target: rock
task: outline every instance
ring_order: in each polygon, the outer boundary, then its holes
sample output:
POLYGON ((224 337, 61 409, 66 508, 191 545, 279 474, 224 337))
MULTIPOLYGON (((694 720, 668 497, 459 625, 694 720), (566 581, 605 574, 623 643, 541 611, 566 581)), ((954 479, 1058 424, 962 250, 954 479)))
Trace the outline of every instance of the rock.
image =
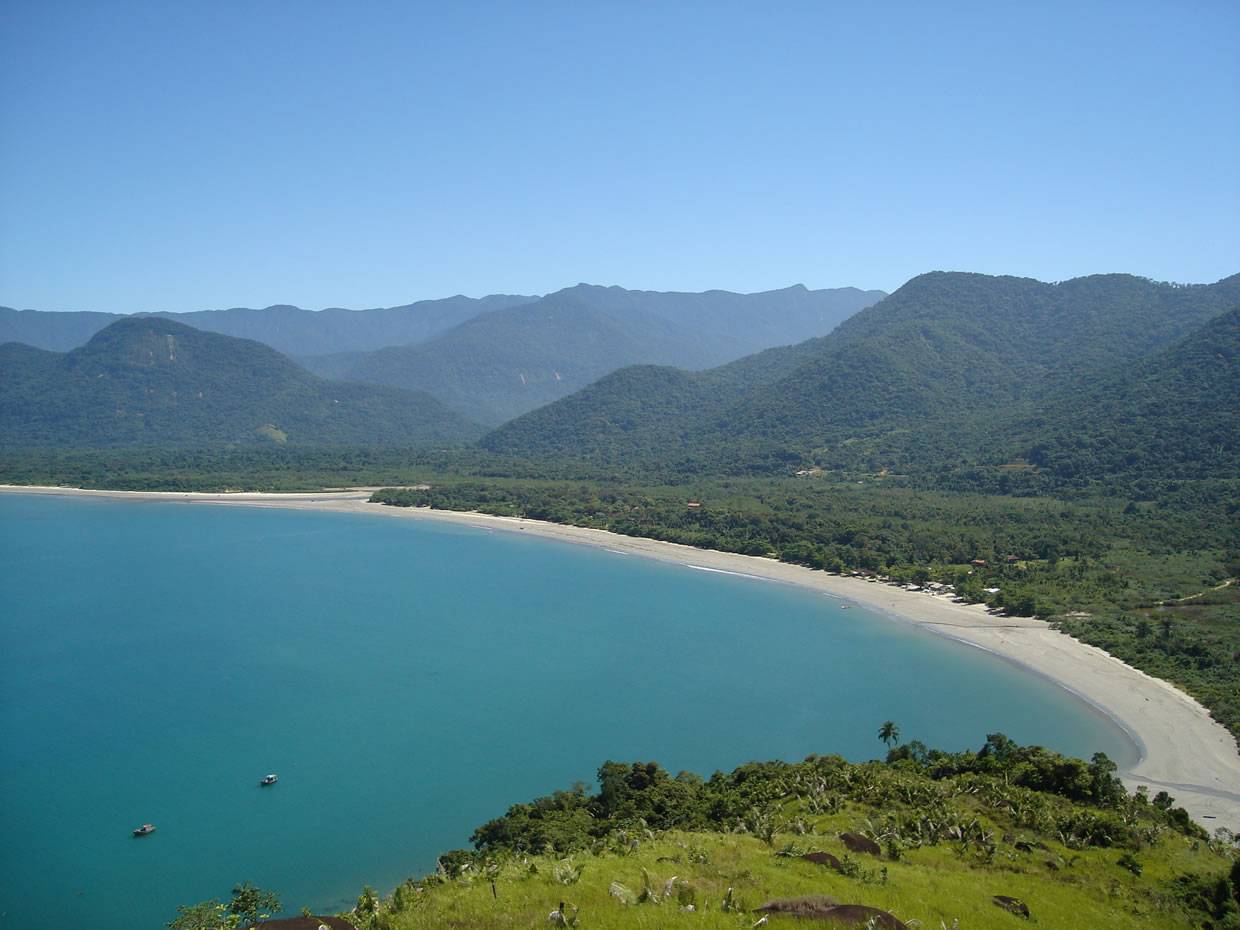
POLYGON ((855 904, 839 904, 827 895, 811 894, 792 898, 770 900, 754 913, 777 914, 818 920, 851 929, 872 921, 872 926, 886 930, 908 930, 907 926, 888 912, 870 906, 855 904))
POLYGON ((850 852, 867 853, 876 856, 881 855, 881 850, 878 844, 873 840, 860 834, 849 832, 841 833, 841 839, 850 852))
POLYGON ((1024 902, 1017 898, 1005 895, 994 895, 992 898, 995 904, 1013 913, 1026 918, 1030 918, 1030 912, 1028 907, 1024 902))
POLYGON ((827 852, 813 852, 800 856, 799 858, 821 865, 830 867, 837 871, 841 871, 841 863, 839 859, 832 854, 827 852))
POLYGON ((848 928, 868 925, 886 930, 908 930, 908 926, 889 913, 880 909, 864 905, 844 904, 828 909, 820 919, 848 928))
POLYGON ((754 913, 770 914, 774 913, 812 919, 825 919, 824 915, 837 906, 838 902, 829 896, 822 894, 808 894, 791 898, 772 899, 756 909, 754 913))

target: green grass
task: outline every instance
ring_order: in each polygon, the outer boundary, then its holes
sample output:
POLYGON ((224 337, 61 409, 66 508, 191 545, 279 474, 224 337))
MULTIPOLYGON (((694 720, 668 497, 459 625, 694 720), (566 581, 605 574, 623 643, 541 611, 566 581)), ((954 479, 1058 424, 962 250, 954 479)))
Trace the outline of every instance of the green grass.
MULTIPOLYGON (((1016 927, 1032 923, 1041 928, 1123 927, 1182 928, 1198 926, 1177 902, 1159 891, 1162 882, 1187 870, 1224 874, 1228 863, 1223 857, 1180 836, 1138 855, 1144 870, 1140 877, 1115 864, 1121 850, 1072 851, 1050 841, 1051 852, 1024 853, 1005 843, 989 861, 942 844, 909 851, 899 861, 853 856, 863 875, 854 877, 799 859, 777 855, 777 849, 789 840, 801 847, 849 855, 832 829, 847 820, 832 818, 816 822, 812 835, 780 836, 772 846, 751 835, 670 832, 564 858, 514 855, 448 882, 410 882, 401 893, 402 911, 381 913, 375 926, 402 930, 445 927, 545 927, 549 914, 563 902, 584 928, 736 928, 752 926, 758 916, 752 911, 772 899, 824 893, 841 903, 867 904, 931 928, 958 920, 960 927, 1016 927), (626 904, 608 891, 616 881, 637 895, 647 884, 660 894, 669 887, 668 900, 626 904), (992 902, 996 893, 1019 898, 1030 907, 1031 920, 1008 913, 992 902), (580 868, 580 879, 564 885, 565 874, 580 868), (724 910, 730 888, 735 910, 724 910), (1058 863, 1059 872, 1044 865, 1047 860, 1058 863)), ((795 918, 771 916, 770 925, 800 926, 795 918)))
MULTIPOLYGON (((1177 828, 1159 808, 1120 791, 1105 809, 1050 792, 1019 788, 1021 763, 1000 775, 969 773, 937 777, 906 762, 849 765, 836 758, 812 757, 801 764, 752 764, 688 793, 667 791, 674 784, 661 775, 642 783, 653 808, 634 796, 639 808, 673 817, 709 810, 717 829, 655 831, 630 813, 608 831, 600 820, 573 839, 572 851, 520 849, 535 833, 511 834, 503 846, 484 844, 481 852, 445 854, 440 872, 406 882, 373 911, 350 915, 362 930, 413 930, 432 927, 737 928, 752 927, 766 902, 812 895, 882 909, 913 927, 1005 928, 1031 924, 1047 930, 1089 927, 1240 928, 1240 890, 1235 889, 1236 836, 1207 837, 1198 827, 1177 828), (1091 841, 1075 824, 1099 817, 1127 826, 1109 840, 1091 841), (862 833, 878 842, 882 855, 848 852, 844 832, 862 833), (838 870, 798 858, 809 851, 831 852, 842 864, 838 870), (1017 898, 1030 908, 1029 919, 997 906, 995 895, 1017 898), (568 917, 565 925, 547 921, 554 910, 568 917)), ((513 824, 538 825, 526 819, 536 809, 553 818, 553 808, 537 802, 510 810, 513 824)), ((621 786, 615 780, 594 799, 560 794, 558 802, 589 806, 621 786)), ((984 758, 968 753, 938 760, 962 770, 984 758)), ((790 915, 769 915, 769 926, 807 926, 790 915)), ((639 762, 630 773, 647 771, 639 762)))

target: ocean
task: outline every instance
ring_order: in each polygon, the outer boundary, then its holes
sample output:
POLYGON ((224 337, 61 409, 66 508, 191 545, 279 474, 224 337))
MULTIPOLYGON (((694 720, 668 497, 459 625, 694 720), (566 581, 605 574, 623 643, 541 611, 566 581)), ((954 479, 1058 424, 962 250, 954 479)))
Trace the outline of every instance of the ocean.
POLYGON ((0 656, 0 820, 7 846, 0 875, 0 927, 156 930, 176 916, 176 905, 227 897, 245 880, 280 894, 286 914, 351 908, 365 884, 387 894, 403 879, 433 871, 437 852, 468 846, 472 829, 518 803, 585 781, 606 761, 658 761, 666 770, 710 774, 752 761, 837 753, 855 761, 884 756, 877 728, 892 719, 904 738, 947 750, 978 748, 992 731, 1086 758, 1099 749, 1124 766, 1137 752, 1113 722, 1054 685, 982 652, 818 592, 506 532, 391 517, 189 503, 0 494, 0 656), (135 839, 132 829, 153 822, 156 833, 135 839), (268 772, 279 773, 276 786, 258 787, 268 772))

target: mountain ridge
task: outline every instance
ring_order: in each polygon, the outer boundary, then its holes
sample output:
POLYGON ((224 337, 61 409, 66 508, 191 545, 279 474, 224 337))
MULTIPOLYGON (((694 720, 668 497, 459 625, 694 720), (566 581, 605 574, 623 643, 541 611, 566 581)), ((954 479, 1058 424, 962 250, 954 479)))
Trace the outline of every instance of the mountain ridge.
MULTIPOLYGON (((607 381, 601 381, 588 398, 591 423, 574 417, 583 410, 581 399, 566 399, 505 424, 482 439, 482 447, 532 459, 562 456, 589 460, 607 448, 607 462, 634 461, 651 450, 671 450, 709 460, 727 459, 729 445, 760 443, 810 459, 815 449, 918 429, 931 423, 964 423, 987 412, 1032 403, 1066 379, 1074 382, 1096 368, 1129 364, 1168 345, 1240 301, 1240 274, 1210 285, 1175 287, 1128 276, 1098 276, 1050 285, 1028 279, 942 272, 919 276, 881 302, 849 318, 826 337, 804 348, 805 359, 776 378, 744 380, 719 369, 710 375, 715 393, 708 410, 695 402, 692 380, 680 386, 686 392, 679 421, 656 413, 674 404, 661 397, 640 429, 641 445, 625 455, 621 436, 606 435, 607 381), (687 449, 676 442, 686 436, 687 449)), ((616 405, 631 406, 639 386, 628 380, 616 405)))
MULTIPOLYGON (((709 368, 770 347, 824 334, 881 293, 848 288, 812 291, 800 285, 778 291, 741 295, 721 290, 699 293, 637 292, 613 286, 576 285, 530 303, 481 314, 422 344, 382 349, 333 370, 353 380, 391 384, 427 391, 474 419, 494 426, 565 396, 628 364, 674 365, 692 369, 709 368)), ((303 360, 310 369, 328 373, 317 361, 303 360)))
POLYGON ((518 295, 490 295, 480 298, 455 297, 425 300, 393 307, 358 310, 331 308, 313 311, 286 304, 275 304, 262 309, 241 307, 213 310, 119 314, 88 311, 54 312, 0 307, 0 343, 15 341, 57 351, 68 351, 86 343, 95 333, 121 318, 155 316, 207 331, 264 342, 286 355, 311 355, 339 351, 364 351, 425 339, 481 312, 538 298, 518 295))
POLYGON ((428 395, 387 387, 323 381, 264 344, 208 332, 157 317, 131 317, 118 320, 94 335, 86 345, 63 354, 11 343, 0 346, 0 358, 6 361, 4 378, 0 378, 0 446, 98 446, 272 441, 302 443, 384 443, 417 441, 461 441, 473 439, 483 430, 428 395))

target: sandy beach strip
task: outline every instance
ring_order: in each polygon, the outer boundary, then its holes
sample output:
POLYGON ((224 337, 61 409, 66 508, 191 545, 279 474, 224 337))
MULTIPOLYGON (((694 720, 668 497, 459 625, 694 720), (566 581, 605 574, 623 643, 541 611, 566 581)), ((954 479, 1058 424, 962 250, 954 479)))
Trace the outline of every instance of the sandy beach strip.
POLYGON ((1145 784, 1152 795, 1164 789, 1210 832, 1219 826, 1240 833, 1240 753, 1230 733, 1212 719, 1202 705, 1170 684, 1131 667, 1099 649, 1051 629, 1045 621, 994 615, 982 606, 958 603, 949 598, 853 577, 838 576, 761 557, 745 556, 527 519, 418 508, 399 508, 368 503, 371 489, 275 494, 264 493, 128 492, 1 486, 0 492, 102 497, 120 500, 144 500, 307 509, 437 521, 508 531, 805 587, 872 609, 982 649, 1058 684, 1102 711, 1130 735, 1140 751, 1138 763, 1118 773, 1130 790, 1145 784))

